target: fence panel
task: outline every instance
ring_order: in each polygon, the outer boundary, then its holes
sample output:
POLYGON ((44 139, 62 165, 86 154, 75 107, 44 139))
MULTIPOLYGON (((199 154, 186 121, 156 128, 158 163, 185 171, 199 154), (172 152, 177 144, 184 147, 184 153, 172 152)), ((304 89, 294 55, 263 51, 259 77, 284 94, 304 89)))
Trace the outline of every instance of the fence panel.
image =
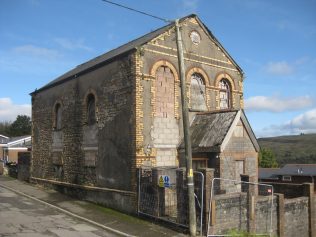
MULTIPOLYGON (((138 176, 138 213, 169 222, 182 227, 188 227, 188 205, 187 188, 185 175, 177 171, 177 168, 164 168, 160 167, 156 168, 143 167, 139 169, 138 176)), ((199 172, 195 172, 195 199, 197 218, 197 227, 201 232, 203 220, 203 196, 204 178, 203 174, 199 172)))

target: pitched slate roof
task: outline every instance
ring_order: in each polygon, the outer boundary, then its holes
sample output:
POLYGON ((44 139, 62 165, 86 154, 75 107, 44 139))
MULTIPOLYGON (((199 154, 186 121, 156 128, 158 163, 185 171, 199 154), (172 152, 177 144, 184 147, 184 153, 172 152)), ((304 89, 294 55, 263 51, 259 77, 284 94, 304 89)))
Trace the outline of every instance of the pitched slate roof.
MULTIPOLYGON (((119 56, 127 53, 147 43, 161 34, 165 32, 176 25, 174 22, 171 23, 156 30, 145 35, 108 52, 97 57, 85 63, 81 64, 52 81, 41 88, 31 93, 31 95, 44 90, 62 83, 69 80, 77 78, 79 76, 97 68, 104 65, 119 56)), ((208 33, 210 37, 221 49, 233 63, 237 67, 239 71, 243 74, 242 70, 234 60, 215 37, 212 33, 200 20, 195 14, 192 14, 187 16, 180 19, 179 21, 181 22, 189 18, 195 18, 200 24, 203 29, 208 33)))
MULTIPOLYGON (((190 127, 192 152, 220 152, 223 148, 225 140, 229 139, 229 133, 233 131, 235 123, 241 119, 256 150, 259 151, 259 146, 256 139, 254 134, 242 110, 225 110, 221 111, 209 112, 202 113, 198 113, 194 118, 192 122, 190 127)), ((179 146, 179 150, 184 148, 184 142, 182 141, 179 146)))
POLYGON ((313 175, 311 176, 316 176, 316 164, 286 164, 279 170, 277 174, 279 175, 283 175, 308 176, 313 175))
POLYGON ((292 176, 316 176, 316 164, 287 164, 280 168, 259 168, 259 179, 278 179, 279 176, 285 176, 283 175, 292 176))
POLYGON ((261 179, 278 179, 278 178, 275 174, 281 169, 279 168, 259 168, 258 171, 258 178, 261 179))
POLYGON ((197 114, 192 123, 190 128, 191 130, 191 139, 192 147, 193 151, 202 150, 208 150, 217 149, 222 143, 238 111, 234 111, 232 112, 225 112, 213 113, 197 114))

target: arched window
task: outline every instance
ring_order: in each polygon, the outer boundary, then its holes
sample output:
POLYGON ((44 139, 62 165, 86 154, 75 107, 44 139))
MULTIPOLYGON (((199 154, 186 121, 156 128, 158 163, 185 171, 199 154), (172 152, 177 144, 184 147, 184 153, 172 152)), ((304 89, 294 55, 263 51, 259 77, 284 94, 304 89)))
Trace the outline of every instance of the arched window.
POLYGON ((96 113, 95 98, 93 94, 89 94, 87 97, 87 121, 88 125, 92 125, 96 123, 96 113))
POLYGON ((227 109, 231 107, 231 101, 230 103, 231 97, 231 92, 230 85, 227 79, 223 78, 225 79, 221 79, 219 83, 220 95, 220 109, 227 109))
POLYGON ((204 79, 201 74, 197 73, 193 73, 191 76, 190 93, 190 101, 191 109, 198 110, 206 110, 206 99, 205 86, 204 79))
POLYGON ((59 104, 56 104, 55 109, 55 124, 54 128, 57 130, 60 130, 62 127, 62 111, 61 104, 57 103, 59 104))
POLYGON ((156 115, 157 117, 170 118, 174 117, 174 105, 175 101, 174 96, 174 84, 175 79, 173 74, 170 68, 166 66, 161 66, 157 69, 156 74, 156 115))

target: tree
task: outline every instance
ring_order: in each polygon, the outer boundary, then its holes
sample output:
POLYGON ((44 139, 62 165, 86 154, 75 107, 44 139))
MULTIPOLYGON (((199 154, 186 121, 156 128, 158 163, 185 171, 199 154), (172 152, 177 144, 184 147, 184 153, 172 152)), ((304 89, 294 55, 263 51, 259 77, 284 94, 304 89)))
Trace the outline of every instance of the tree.
POLYGON ((278 163, 277 162, 274 154, 271 150, 267 148, 263 148, 259 153, 259 167, 264 168, 274 168, 278 167, 278 163))
POLYGON ((16 119, 11 125, 9 131, 9 135, 12 136, 17 136, 30 135, 31 133, 31 119, 29 116, 25 115, 18 115, 16 119))
POLYGON ((0 134, 6 136, 10 136, 10 130, 11 122, 5 121, 4 122, 0 122, 0 134))

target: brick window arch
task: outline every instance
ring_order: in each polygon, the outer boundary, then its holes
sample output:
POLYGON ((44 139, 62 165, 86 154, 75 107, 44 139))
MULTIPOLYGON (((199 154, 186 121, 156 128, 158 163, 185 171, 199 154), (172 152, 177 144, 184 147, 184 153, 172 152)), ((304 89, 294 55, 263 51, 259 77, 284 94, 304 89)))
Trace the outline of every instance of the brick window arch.
POLYGON ((156 73, 156 84, 155 82, 156 94, 155 92, 156 98, 155 109, 157 118, 158 117, 165 117, 163 118, 171 117, 169 118, 174 117, 175 95, 175 88, 175 77, 172 71, 168 66, 162 65, 157 68, 156 73))
POLYGON ((229 81, 225 78, 224 78, 219 81, 219 100, 220 109, 226 109, 231 108, 231 86, 229 81))
POLYGON ((86 113, 87 115, 87 123, 88 125, 92 125, 96 123, 96 100, 94 94, 90 93, 91 94, 88 94, 86 101, 87 109, 86 113))
POLYGON ((54 126, 53 126, 55 130, 61 130, 62 126, 62 107, 60 103, 56 103, 54 107, 54 126))
POLYGON ((206 91, 205 80, 201 73, 194 72, 191 76, 190 87, 190 105, 191 109, 196 110, 205 110, 207 109, 206 102, 207 101, 206 96, 206 91))

